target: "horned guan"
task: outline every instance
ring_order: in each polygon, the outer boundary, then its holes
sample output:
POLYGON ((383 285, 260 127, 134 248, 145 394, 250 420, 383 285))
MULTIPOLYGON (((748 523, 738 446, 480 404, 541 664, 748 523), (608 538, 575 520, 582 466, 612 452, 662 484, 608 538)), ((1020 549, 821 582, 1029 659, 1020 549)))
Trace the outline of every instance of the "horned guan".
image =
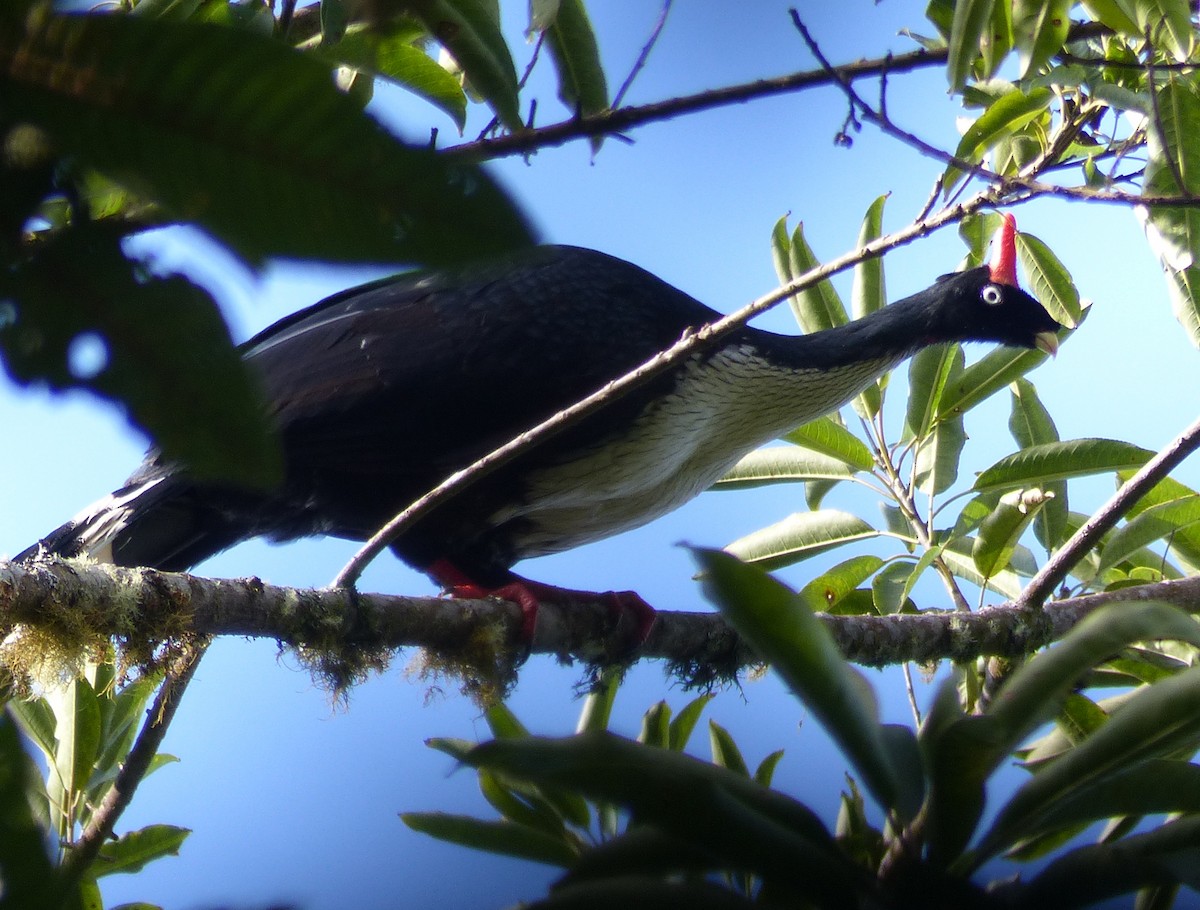
MULTIPOLYGON (((244 343, 243 356, 260 381, 285 452, 286 478, 271 493, 200 480, 152 453, 120 489, 89 508, 17 557, 85 555, 119 564, 181 571, 240 541, 259 535, 280 541, 316 534, 364 540, 410 502, 490 450, 631 369, 720 314, 632 264, 595 251, 548 245, 499 261, 453 270, 408 273, 344 291, 283 319, 244 343)), ((391 547, 400 558, 460 593, 507 592, 529 609, 533 600, 509 568, 524 558, 559 552, 642 525, 699 494, 748 451, 847 402, 878 376, 921 348, 940 342, 983 341, 1055 351, 1058 325, 1037 301, 1017 287, 1013 222, 1006 216, 991 264, 941 277, 931 287, 849 324, 805 336, 784 336, 745 326, 443 503, 398 538, 391 547)))

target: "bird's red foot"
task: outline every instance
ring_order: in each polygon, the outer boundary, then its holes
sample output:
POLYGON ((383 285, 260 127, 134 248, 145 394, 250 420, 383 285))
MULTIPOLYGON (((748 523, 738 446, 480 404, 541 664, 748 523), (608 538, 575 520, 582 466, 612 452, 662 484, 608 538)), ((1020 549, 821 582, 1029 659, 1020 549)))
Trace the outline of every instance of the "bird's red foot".
POLYGON ((527 644, 532 643, 540 603, 550 603, 567 607, 594 603, 598 599, 604 601, 615 620, 619 622, 625 617, 632 618, 634 625, 634 645, 641 645, 647 640, 656 618, 656 612, 640 595, 632 591, 598 593, 565 588, 534 581, 509 572, 509 579, 505 584, 492 587, 479 584, 447 560, 439 560, 425 570, 451 596, 461 598, 475 598, 496 597, 516 603, 522 611, 521 640, 527 644))

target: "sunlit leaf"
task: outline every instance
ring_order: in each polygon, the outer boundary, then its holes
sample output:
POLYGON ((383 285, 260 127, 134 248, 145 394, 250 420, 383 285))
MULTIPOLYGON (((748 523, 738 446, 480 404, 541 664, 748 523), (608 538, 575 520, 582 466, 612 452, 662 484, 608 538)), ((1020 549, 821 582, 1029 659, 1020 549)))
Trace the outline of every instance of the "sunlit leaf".
POLYGON ((947 73, 950 91, 955 92, 962 88, 974 62, 979 55, 981 41, 990 20, 994 0, 959 0, 954 5, 953 16, 949 38, 949 52, 947 62, 947 73))
POLYGON ((1029 279, 1032 293, 1056 321, 1069 328, 1077 326, 1082 317, 1082 309, 1078 292, 1069 273, 1054 253, 1036 236, 1018 232, 1016 240, 1018 257, 1029 279))
MULTIPOLYGON (((955 151, 955 158, 978 165, 986 152, 994 146, 1003 138, 1010 136, 1030 121, 1043 115, 1054 96, 1048 89, 1035 89, 1027 93, 1015 87, 994 101, 965 131, 955 151)), ((943 182, 947 192, 954 187, 963 175, 963 171, 950 164, 945 172, 943 182)))
POLYGON ((830 417, 826 416, 809 422, 787 433, 782 439, 797 445, 840 460, 860 471, 870 470, 874 465, 874 459, 868 447, 859 439, 830 417))
POLYGON ((750 777, 749 769, 739 747, 729 732, 711 719, 709 723, 710 741, 710 747, 714 764, 728 769, 738 774, 750 777))
POLYGON ((1071 22, 1068 14, 1075 0, 1013 0, 1013 39, 1019 55, 1022 78, 1027 78, 1035 73, 1063 48, 1071 22))
MULTIPOLYGON (((593 115, 604 111, 609 107, 608 89, 595 34, 582 0, 560 0, 557 11, 546 33, 550 52, 559 79, 559 98, 576 115, 593 115)), ((593 149, 599 148, 603 137, 597 136, 591 141, 593 149)))
POLYGON ((710 693, 698 696, 681 709, 671 721, 669 733, 669 747, 676 751, 681 751, 685 748, 698 721, 704 709, 714 696, 710 693))
POLYGON ((797 594, 813 611, 829 611, 834 609, 840 601, 856 589, 882 567, 884 563, 880 557, 869 554, 864 554, 839 563, 811 580, 797 594))
POLYGON ((752 451, 742 458, 714 485, 713 490, 749 488, 783 482, 804 482, 816 479, 848 480, 856 472, 843 461, 820 453, 795 447, 783 447, 775 446, 752 451))
MULTIPOLYGON (((845 307, 832 284, 827 278, 789 298, 789 303, 803 332, 813 333, 846 323, 848 319, 845 307)), ((803 224, 798 224, 789 240, 787 236, 786 217, 777 222, 772 235, 772 249, 777 273, 782 283, 790 283, 812 269, 818 268, 821 264, 808 245, 803 232, 803 224)))
POLYGON ((999 490, 1038 485, 1050 481, 1141 467, 1154 453, 1130 443, 1108 439, 1076 439, 1029 447, 1003 458, 979 474, 974 485, 974 490, 999 490))
POLYGON ((980 526, 972 548, 972 558, 978 571, 985 577, 989 578, 998 571, 1006 568, 1021 537, 1040 509, 1041 501, 1028 505, 1002 501, 980 526))
POLYGON ((409 5, 408 9, 419 19, 433 37, 446 48, 468 79, 472 90, 487 101, 503 124, 511 130, 520 130, 523 126, 519 109, 518 80, 509 49, 501 32, 495 6, 479 0, 420 0, 409 5))
POLYGON ((1106 541, 1100 559, 1099 571, 1115 566, 1141 548, 1163 539, 1170 545, 1177 532, 1196 526, 1200 521, 1200 495, 1155 505, 1141 512, 1111 534, 1106 541))
POLYGON ((189 829, 157 823, 122 835, 116 839, 105 842, 95 863, 89 871, 97 877, 117 873, 134 873, 140 871, 149 862, 167 856, 177 855, 181 846, 191 832, 189 829))
POLYGON ((765 569, 787 565, 809 558, 834 547, 878 536, 879 532, 860 518, 844 511, 827 509, 816 512, 794 513, 781 521, 750 533, 728 544, 726 550, 744 560, 761 564, 765 569))
MULTIPOLYGON (((1051 416, 1040 400, 1033 383, 1019 377, 1011 386, 1012 399, 1009 423, 1010 432, 1022 448, 1059 441, 1059 434, 1051 416)), ((1062 480, 1042 485, 1044 500, 1034 522, 1035 533, 1039 541, 1050 551, 1066 540, 1069 506, 1067 484, 1062 480)))

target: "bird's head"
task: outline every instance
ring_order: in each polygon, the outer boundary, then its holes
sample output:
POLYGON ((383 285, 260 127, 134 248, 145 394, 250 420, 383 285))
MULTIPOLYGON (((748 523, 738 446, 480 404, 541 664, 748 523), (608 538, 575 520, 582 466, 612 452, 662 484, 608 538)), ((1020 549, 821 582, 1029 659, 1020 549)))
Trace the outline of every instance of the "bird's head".
POLYGON ((1062 327, 1037 300, 1019 287, 1016 270, 1015 217, 1006 213, 993 243, 993 256, 990 264, 963 272, 943 276, 926 291, 932 305, 932 331, 938 340, 995 342, 1014 347, 1037 348, 1054 355, 1058 346, 1057 333, 1062 327))

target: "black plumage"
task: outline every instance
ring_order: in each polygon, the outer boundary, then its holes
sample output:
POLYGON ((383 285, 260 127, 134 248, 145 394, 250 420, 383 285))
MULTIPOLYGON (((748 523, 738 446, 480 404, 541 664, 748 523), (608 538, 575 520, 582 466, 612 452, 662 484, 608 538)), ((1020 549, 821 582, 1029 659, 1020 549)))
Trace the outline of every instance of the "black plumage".
MULTIPOLYGON (((85 554, 122 564, 183 570, 241 540, 260 534, 279 541, 318 533, 363 540, 414 499, 455 471, 720 315, 638 267, 597 252, 569 247, 541 247, 503 261, 452 271, 412 273, 345 291, 275 323, 242 346, 246 361, 260 379, 283 442, 287 479, 270 494, 199 481, 152 455, 124 486, 22 554, 85 554)), ((393 550, 409 563, 446 582, 446 569, 487 588, 510 582, 510 566, 524 558, 563 550, 645 523, 702 491, 747 451, 846 402, 885 370, 926 345, 946 341, 987 341, 1052 350, 1058 324, 1016 284, 1011 261, 945 276, 924 291, 841 328, 795 338, 744 327, 436 508, 395 542, 393 550)))

